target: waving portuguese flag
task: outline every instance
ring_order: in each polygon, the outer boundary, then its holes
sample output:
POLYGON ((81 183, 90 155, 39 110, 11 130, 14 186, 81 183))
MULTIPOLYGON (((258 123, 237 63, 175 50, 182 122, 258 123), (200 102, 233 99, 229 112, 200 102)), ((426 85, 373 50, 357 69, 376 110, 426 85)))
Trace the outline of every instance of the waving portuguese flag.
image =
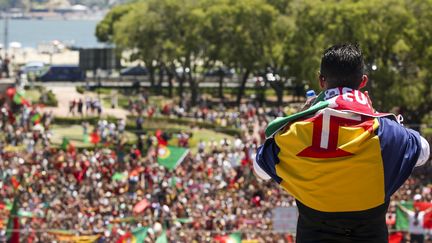
POLYGON ((119 238, 116 242, 117 243, 143 243, 145 239, 147 236, 148 231, 148 227, 138 227, 131 231, 133 232, 128 232, 124 235, 119 238))
POLYGON ((241 243, 241 233, 237 232, 236 233, 228 234, 230 235, 218 236, 214 237, 214 239, 216 242, 223 243, 241 243))
POLYGON ((183 161, 187 154, 188 154, 189 150, 185 148, 172 146, 167 146, 159 145, 158 150, 158 163, 163 166, 170 170, 174 169, 183 161))

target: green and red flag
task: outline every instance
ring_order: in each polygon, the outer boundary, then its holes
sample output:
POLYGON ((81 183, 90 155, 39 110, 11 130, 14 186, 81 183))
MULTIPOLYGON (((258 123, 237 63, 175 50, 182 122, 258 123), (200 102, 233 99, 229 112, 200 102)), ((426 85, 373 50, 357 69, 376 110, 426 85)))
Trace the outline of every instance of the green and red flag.
POLYGON ((17 193, 14 199, 11 211, 10 212, 8 222, 7 224, 6 237, 8 243, 19 243, 20 241, 19 237, 20 239, 19 228, 20 228, 18 215, 19 205, 20 192, 19 191, 15 192, 17 193))
POLYGON ((64 137, 62 141, 61 148, 63 150, 71 154, 74 154, 76 151, 75 147, 70 141, 68 138, 64 137))
POLYGON ((127 232, 119 238, 118 239, 116 242, 117 243, 126 243, 131 242, 131 240, 133 236, 131 232, 127 232))
POLYGON ((131 232, 127 232, 122 236, 118 239, 116 243, 144 243, 145 238, 147 237, 148 227, 138 227, 131 232))
POLYGON ((40 114, 41 113, 37 113, 33 115, 31 119, 31 121, 34 123, 32 124, 36 124, 40 123, 41 118, 42 118, 40 114))
MULTIPOLYGON (((396 213, 396 230, 401 231, 408 231, 409 229, 409 220, 408 215, 404 212, 398 207, 397 206, 396 213)), ((431 207, 432 207, 432 203, 424 202, 416 202, 408 201, 410 202, 405 202, 400 204, 407 209, 413 211, 416 207, 419 211, 423 211, 431 207)), ((423 224, 423 228, 428 229, 432 229, 432 212, 430 212, 424 215, 423 224)))
POLYGON ((25 92, 23 91, 16 91, 13 97, 13 100, 15 104, 21 105, 30 106, 30 104, 25 98, 25 92))
POLYGON ((162 146, 162 145, 158 147, 158 163, 163 166, 170 170, 172 170, 176 168, 184 159, 187 155, 189 151, 188 149, 180 147, 170 146, 162 146))
POLYGON ((241 243, 241 233, 237 232, 227 235, 221 236, 218 236, 214 237, 214 239, 216 242, 223 243, 241 243))

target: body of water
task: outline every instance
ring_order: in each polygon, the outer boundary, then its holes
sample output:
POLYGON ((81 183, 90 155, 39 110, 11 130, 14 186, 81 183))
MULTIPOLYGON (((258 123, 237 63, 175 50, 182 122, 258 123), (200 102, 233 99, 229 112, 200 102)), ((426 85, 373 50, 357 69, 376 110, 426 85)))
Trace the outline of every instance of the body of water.
MULTIPOLYGON (((8 38, 8 43, 13 42, 20 42, 24 48, 28 47, 35 48, 40 44, 49 42, 56 40, 79 47, 101 47, 105 44, 98 43, 95 34, 95 30, 98 20, 33 20, 8 20, 9 31, 8 38)), ((4 34, 5 21, 3 18, 0 22, 0 43, 4 44, 5 32, 4 34)))

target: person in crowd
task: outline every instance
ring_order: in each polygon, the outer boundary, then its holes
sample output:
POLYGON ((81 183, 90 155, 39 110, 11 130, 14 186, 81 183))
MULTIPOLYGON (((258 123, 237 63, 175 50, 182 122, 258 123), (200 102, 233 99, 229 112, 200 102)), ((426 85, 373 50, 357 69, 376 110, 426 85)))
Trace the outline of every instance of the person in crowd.
POLYGON ((83 106, 84 104, 81 98, 80 98, 77 104, 77 111, 80 116, 83 116, 83 106))
MULTIPOLYGON (((54 143, 55 132, 51 131, 53 115, 42 111, 41 128, 30 121, 33 107, 13 109, 6 103, 1 105, 0 116, 0 128, 3 134, 0 138, 0 242, 5 242, 9 208, 17 194, 15 187, 22 193, 19 199, 20 213, 27 216, 20 216, 20 238, 29 242, 61 242, 53 229, 61 229, 74 235, 99 235, 98 242, 117 242, 139 227, 149 227, 144 243, 154 242, 165 229, 169 242, 211 242, 221 235, 240 232, 243 240, 257 240, 261 242, 292 242, 291 234, 274 232, 274 209, 280 207, 292 207, 296 205, 295 198, 272 183, 257 179, 253 174, 253 163, 258 145, 266 141, 262 131, 278 112, 246 104, 238 111, 223 107, 205 110, 207 120, 215 121, 225 118, 227 127, 238 129, 241 133, 232 140, 228 137, 203 138, 197 154, 192 140, 181 145, 190 148, 191 152, 172 171, 157 163, 157 150, 158 140, 153 131, 141 127, 139 140, 130 140, 126 127, 126 120, 122 119, 113 124, 101 118, 96 124, 82 123, 83 144, 92 144, 87 148, 73 149, 76 141, 72 139, 67 147, 54 143), (144 211, 133 210, 138 203, 144 203, 144 211), (97 140, 96 146, 91 145, 97 140)), ((419 194, 424 202, 432 202, 431 193, 432 185, 426 183, 430 171, 420 167, 407 182, 392 196, 395 201, 412 200, 414 195, 419 194)), ((172 105, 165 115, 181 117, 202 122, 202 114, 195 116, 195 111, 172 105)), ((197 127, 174 133, 163 131, 163 138, 175 140, 181 134, 194 138, 197 127)), ((394 213, 397 206, 391 206, 388 213, 394 213)), ((147 105, 143 102, 139 104, 145 112, 147 105)), ((155 111, 154 116, 163 113, 155 111)))
POLYGON ((409 226, 410 240, 411 243, 423 243, 425 239, 425 231, 426 231, 424 227, 424 216, 430 212, 432 212, 432 207, 429 208, 425 210, 421 211, 418 208, 414 207, 414 210, 410 210, 398 203, 397 205, 401 210, 407 214, 409 222, 409 226))
POLYGON ((290 121, 289 117, 277 120, 268 127, 269 137, 258 150, 254 167, 257 176, 265 180, 272 179, 295 197, 299 213, 296 238, 297 242, 344 242, 348 241, 381 242, 388 242, 388 231, 385 221, 385 216, 391 197, 408 178, 414 167, 423 165, 428 161, 430 153, 429 143, 415 131, 402 126, 394 115, 375 112, 367 95, 358 90, 366 86, 368 78, 364 73, 364 64, 362 52, 357 45, 347 44, 337 44, 325 50, 322 57, 319 78, 320 87, 324 90, 315 102, 322 101, 321 106, 302 114, 308 114, 290 121))

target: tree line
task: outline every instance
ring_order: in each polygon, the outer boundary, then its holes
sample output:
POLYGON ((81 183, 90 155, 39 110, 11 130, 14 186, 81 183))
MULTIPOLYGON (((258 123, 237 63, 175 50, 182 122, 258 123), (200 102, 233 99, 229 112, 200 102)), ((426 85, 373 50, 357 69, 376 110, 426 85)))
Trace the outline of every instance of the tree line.
MULTIPOLYGON (((432 91, 431 86, 432 46, 432 0, 372 0, 368 1, 310 0, 140 0, 114 7, 97 26, 96 35, 99 41, 115 44, 119 50, 127 50, 131 52, 131 60, 142 60, 149 71, 152 85, 156 90, 161 90, 162 82, 166 76, 171 88, 173 78, 179 83, 178 94, 182 98, 185 92, 184 83, 189 83, 192 104, 196 103, 198 96, 198 83, 203 81, 202 72, 219 68, 234 68, 241 78, 236 100, 239 104, 244 94, 246 82, 251 75, 261 75, 266 85, 275 91, 279 105, 282 105, 285 83, 290 79, 296 83, 306 83, 317 90, 317 76, 321 55, 324 49, 336 43, 351 42, 358 43, 363 50, 368 74, 370 78, 368 89, 376 108, 382 111, 390 111, 396 108, 410 122, 419 123, 431 111, 432 91)), ((223 97, 222 86, 224 72, 220 72, 220 85, 219 96, 223 97)))

